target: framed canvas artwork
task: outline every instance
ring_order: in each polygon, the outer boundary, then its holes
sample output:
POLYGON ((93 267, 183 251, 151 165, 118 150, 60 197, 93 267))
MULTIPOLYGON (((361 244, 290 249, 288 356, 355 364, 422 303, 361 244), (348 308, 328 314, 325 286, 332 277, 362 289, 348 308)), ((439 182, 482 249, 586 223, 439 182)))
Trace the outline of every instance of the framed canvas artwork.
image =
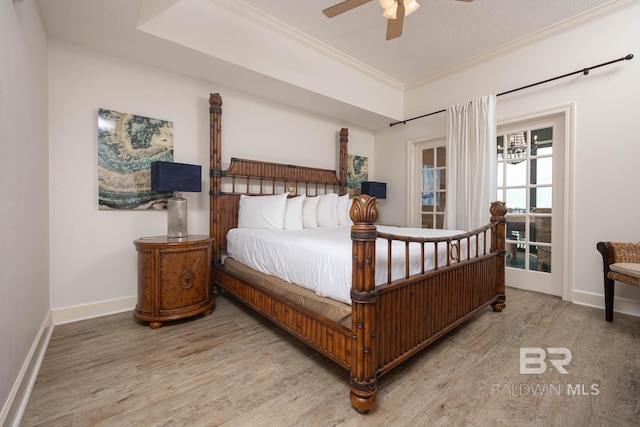
POLYGON ((125 209, 163 209, 170 194, 151 192, 150 164, 155 160, 173 162, 173 122, 104 109, 98 109, 98 198, 100 210, 125 209))
POLYGON ((347 190, 350 198, 353 198, 361 193, 361 183, 368 180, 368 159, 369 158, 350 154, 348 155, 347 176, 347 190))

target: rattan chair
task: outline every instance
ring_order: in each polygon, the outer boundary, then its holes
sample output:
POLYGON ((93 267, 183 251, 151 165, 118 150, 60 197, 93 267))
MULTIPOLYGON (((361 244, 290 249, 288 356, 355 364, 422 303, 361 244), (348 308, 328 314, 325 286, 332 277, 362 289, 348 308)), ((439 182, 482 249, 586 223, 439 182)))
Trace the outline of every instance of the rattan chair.
POLYGON ((603 259, 604 275, 605 309, 605 313, 606 321, 612 322, 613 318, 614 288, 615 281, 635 286, 640 287, 640 242, 634 243, 606 242, 600 242, 596 244, 598 250, 602 255, 603 259))

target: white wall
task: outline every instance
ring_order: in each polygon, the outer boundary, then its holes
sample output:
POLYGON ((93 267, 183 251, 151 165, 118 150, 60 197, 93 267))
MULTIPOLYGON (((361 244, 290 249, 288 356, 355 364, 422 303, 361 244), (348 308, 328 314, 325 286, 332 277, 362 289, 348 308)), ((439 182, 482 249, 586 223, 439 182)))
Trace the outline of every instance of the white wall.
MULTIPOLYGON (((640 92, 640 6, 636 5, 576 28, 413 90, 406 97, 407 117, 418 116, 489 93, 498 93, 621 57, 631 53, 637 56, 632 60, 593 70, 586 76, 581 74, 498 98, 497 113, 498 122, 522 115, 570 103, 576 104, 573 183, 572 230, 573 265, 569 265, 574 280, 570 285, 573 301, 603 307, 602 262, 595 243, 602 240, 640 241, 640 230, 637 224, 640 201, 637 187, 640 180, 640 171, 637 160, 640 156, 640 123, 638 119, 640 92)), ((393 183, 388 192, 390 199, 382 209, 382 215, 390 222, 406 223, 406 154, 407 140, 444 136, 446 115, 441 114, 389 128, 376 133, 376 166, 380 173, 378 177, 393 183)), ((616 302, 616 308, 626 306, 640 315, 640 289, 618 284, 616 292, 623 300, 616 302)))
POLYGON ((103 108, 174 121, 174 161, 203 165, 203 193, 186 194, 189 207, 189 233, 208 234, 209 92, 220 92, 223 99, 223 169, 232 156, 328 168, 336 168, 338 132, 341 127, 350 128, 350 153, 368 156, 373 164, 374 133, 335 120, 310 114, 219 87, 215 84, 195 80, 57 40, 49 40, 49 62, 51 198, 50 209, 51 231, 51 305, 56 323, 133 308, 137 291, 136 253, 132 242, 138 237, 166 234, 166 212, 132 211, 99 211, 97 197, 97 109, 103 108))
POLYGON ((47 73, 46 38, 37 8, 33 2, 15 3, 11 1, 1 1, 0 6, 0 224, 2 231, 0 241, 0 409, 0 424, 11 419, 11 401, 15 398, 21 375, 25 375, 26 362, 34 344, 47 325, 49 310, 48 256, 48 198, 47 73))

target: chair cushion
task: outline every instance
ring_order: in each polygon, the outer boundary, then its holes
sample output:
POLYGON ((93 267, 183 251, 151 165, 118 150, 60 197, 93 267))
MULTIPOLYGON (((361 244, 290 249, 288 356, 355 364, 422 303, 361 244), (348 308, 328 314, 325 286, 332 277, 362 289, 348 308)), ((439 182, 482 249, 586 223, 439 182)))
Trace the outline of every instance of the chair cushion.
POLYGON ((615 263, 610 265, 610 270, 614 271, 618 273, 626 275, 637 278, 640 278, 640 263, 615 263))

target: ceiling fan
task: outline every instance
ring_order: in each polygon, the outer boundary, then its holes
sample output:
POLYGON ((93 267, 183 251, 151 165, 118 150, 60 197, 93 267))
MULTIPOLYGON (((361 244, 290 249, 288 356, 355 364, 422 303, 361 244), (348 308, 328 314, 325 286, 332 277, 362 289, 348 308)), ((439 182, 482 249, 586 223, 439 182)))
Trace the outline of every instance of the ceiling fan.
MULTIPOLYGON (((386 40, 390 40, 401 36, 402 32, 404 17, 409 15, 420 7, 416 0, 379 0, 380 5, 384 10, 383 16, 388 19, 387 25, 386 40)), ((327 17, 331 18, 353 9, 369 2, 373 0, 346 0, 323 10, 323 12, 327 17)), ((474 0, 455 0, 458 1, 471 2, 474 0)))

